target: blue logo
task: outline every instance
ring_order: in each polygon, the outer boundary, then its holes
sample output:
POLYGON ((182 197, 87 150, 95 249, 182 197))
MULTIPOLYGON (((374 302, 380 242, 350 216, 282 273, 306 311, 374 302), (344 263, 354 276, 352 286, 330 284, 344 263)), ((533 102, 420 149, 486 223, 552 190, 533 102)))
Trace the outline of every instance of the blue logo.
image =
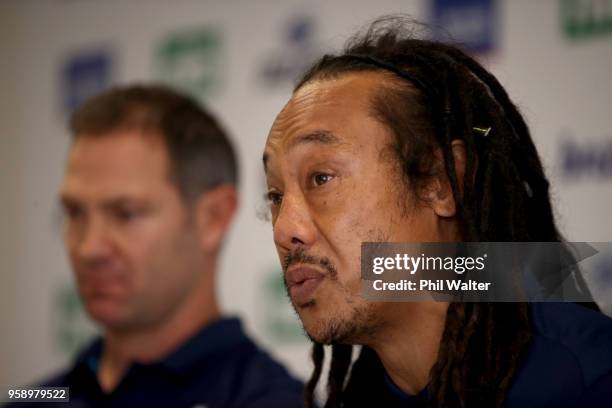
POLYGON ((96 49, 83 51, 70 55, 67 59, 62 70, 62 77, 64 94, 63 97, 65 110, 70 113, 76 109, 84 102, 109 86, 112 80, 113 72, 111 53, 105 49, 96 49))
POLYGON ((498 22, 496 0, 432 0, 431 5, 431 19, 434 39, 446 41, 449 33, 452 40, 462 44, 465 51, 472 53, 485 53, 493 51, 496 47, 498 22))
POLYGON ((281 83, 284 84, 294 81, 308 69, 314 60, 320 56, 321 50, 316 44, 315 38, 316 28, 315 22, 312 18, 304 16, 299 16, 290 21, 285 30, 282 47, 269 55, 263 65, 261 76, 264 81, 268 84, 273 85, 281 83))
POLYGON ((574 139, 566 138, 560 145, 560 164, 562 177, 567 180, 576 180, 585 177, 593 179, 612 179, 612 137, 596 141, 579 143, 574 139))

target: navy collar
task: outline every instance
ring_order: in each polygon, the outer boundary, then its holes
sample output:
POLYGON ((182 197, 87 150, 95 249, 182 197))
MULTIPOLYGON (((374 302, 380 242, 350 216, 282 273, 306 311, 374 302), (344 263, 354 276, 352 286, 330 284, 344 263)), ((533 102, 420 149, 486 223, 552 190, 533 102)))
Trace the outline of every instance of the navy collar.
POLYGON ((229 349, 234 349, 238 344, 249 341, 244 333, 239 318, 223 318, 206 326, 197 334, 190 339, 172 354, 161 361, 162 365, 174 371, 181 372, 188 369, 198 362, 214 354, 220 353, 229 349))
POLYGON ((426 402, 428 397, 427 387, 426 387, 418 393, 414 395, 408 394, 399 388, 385 371, 384 374, 384 381, 387 388, 391 394, 403 404, 410 406, 409 404, 417 405, 417 404, 426 402))
MULTIPOLYGON (((240 320, 236 318, 222 318, 207 325, 168 356, 157 362, 149 364, 133 364, 140 366, 158 366, 178 374, 185 373, 204 359, 213 355, 235 347, 241 343, 249 341, 244 333, 240 320)), ((80 367, 86 366, 91 373, 96 374, 98 370, 103 346, 103 338, 96 338, 78 357, 75 366, 75 370, 80 367)))

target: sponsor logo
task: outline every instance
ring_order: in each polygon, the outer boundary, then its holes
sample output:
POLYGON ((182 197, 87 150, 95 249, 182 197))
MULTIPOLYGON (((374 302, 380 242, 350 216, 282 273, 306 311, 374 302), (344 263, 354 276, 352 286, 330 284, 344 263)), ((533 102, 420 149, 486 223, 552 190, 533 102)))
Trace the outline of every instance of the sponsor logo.
POLYGON ((430 12, 433 30, 433 38, 440 40, 447 40, 449 33, 453 40, 459 42, 466 51, 472 53, 487 53, 493 51, 497 45, 497 33, 496 29, 499 25, 499 20, 497 16, 496 0, 433 0, 431 4, 430 12))
POLYGON ((561 142, 559 150, 561 175, 564 180, 569 181, 575 181, 583 178, 598 179, 612 179, 612 136, 608 138, 595 141, 583 141, 579 142, 574 138, 566 138, 561 142))
POLYGON ((221 86, 223 69, 222 64, 222 43, 220 34, 215 30, 208 28, 196 28, 172 33, 163 39, 158 48, 156 60, 157 69, 162 80, 182 91, 190 94, 199 99, 204 100, 220 90, 221 86))
POLYGON ((268 55, 261 69, 261 77, 264 83, 268 85, 290 84, 309 68, 313 61, 321 55, 321 50, 316 44, 316 25, 313 18, 306 16, 298 16, 289 21, 285 29, 282 46, 277 50, 268 55))
POLYGON ((67 58, 62 68, 63 98, 63 102, 64 108, 67 113, 71 113, 76 109, 85 101, 103 90, 111 84, 113 73, 113 60, 109 51, 105 49, 93 49, 78 52, 71 55, 67 58))
POLYGON ((271 268, 272 272, 268 273, 262 282, 261 287, 263 306, 262 324, 266 336, 276 344, 292 344, 305 342, 306 340, 302 327, 294 310, 289 301, 284 284, 282 271, 277 268, 271 268))
POLYGON ((57 320, 54 325, 55 331, 55 343, 58 350, 65 356, 72 356, 93 337, 98 334, 98 330, 93 323, 88 317, 85 311, 79 296, 75 288, 72 284, 65 284, 58 289, 55 294, 53 306, 54 310, 53 314, 57 320))
POLYGON ((560 0, 560 11, 563 30, 567 38, 574 39, 583 39, 612 34, 612 0, 560 0))

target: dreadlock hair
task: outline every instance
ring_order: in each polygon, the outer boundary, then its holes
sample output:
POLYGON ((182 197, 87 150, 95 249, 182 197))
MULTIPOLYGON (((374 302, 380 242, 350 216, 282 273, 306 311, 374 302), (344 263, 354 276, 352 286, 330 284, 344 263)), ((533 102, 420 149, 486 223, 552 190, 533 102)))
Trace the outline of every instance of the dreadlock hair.
MULTIPOLYGON (((440 149, 443 154, 445 172, 452 188, 462 238, 467 241, 562 241, 555 224, 549 194, 549 183, 525 121, 496 78, 472 58, 453 45, 413 38, 403 16, 390 16, 375 21, 366 32, 351 39, 341 54, 324 56, 313 65, 298 82, 295 92, 309 82, 334 78, 348 73, 375 72, 390 74, 391 80, 382 81, 380 89, 370 103, 375 116, 394 133, 397 159, 413 193, 436 171, 435 151, 440 149), (456 173, 451 144, 456 138, 464 141, 466 152, 466 168, 462 186, 456 173)), ((439 407, 503 406, 514 375, 532 336, 528 305, 524 303, 454 303, 449 306, 437 361, 431 370, 428 392, 432 405, 439 407)), ((351 364, 351 345, 333 345, 326 408, 342 406, 346 376, 351 364)), ((322 344, 314 343, 312 356, 315 368, 305 390, 306 407, 313 407, 313 394, 320 377, 325 352, 322 344)))

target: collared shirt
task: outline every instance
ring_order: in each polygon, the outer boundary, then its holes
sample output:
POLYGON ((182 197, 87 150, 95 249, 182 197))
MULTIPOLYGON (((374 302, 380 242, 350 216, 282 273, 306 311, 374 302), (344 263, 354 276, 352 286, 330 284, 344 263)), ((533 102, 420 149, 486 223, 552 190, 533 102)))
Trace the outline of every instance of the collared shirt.
MULTIPOLYGON (((612 319, 598 312, 571 303, 533 303, 531 307, 533 338, 524 362, 516 373, 504 406, 509 408, 530 407, 545 408, 582 407, 612 407, 612 319)), ((373 404, 377 406, 411 408, 430 406, 427 388, 415 395, 405 394, 388 376, 376 354, 372 349, 365 347, 353 370, 345 395, 347 407, 359 407, 373 404)))
MULTIPOLYGON (((259 348, 245 335, 237 318, 219 320, 205 327, 176 351, 161 361, 150 364, 133 364, 115 389, 108 395, 101 390, 97 377, 103 342, 99 338, 79 355, 73 367, 65 373, 43 384, 47 386, 69 387, 70 404, 58 403, 61 407, 139 407, 244 408, 285 408, 302 406, 303 385, 289 375, 285 369, 259 348)), ((32 407, 38 407, 40 403, 33 403, 32 407)))

